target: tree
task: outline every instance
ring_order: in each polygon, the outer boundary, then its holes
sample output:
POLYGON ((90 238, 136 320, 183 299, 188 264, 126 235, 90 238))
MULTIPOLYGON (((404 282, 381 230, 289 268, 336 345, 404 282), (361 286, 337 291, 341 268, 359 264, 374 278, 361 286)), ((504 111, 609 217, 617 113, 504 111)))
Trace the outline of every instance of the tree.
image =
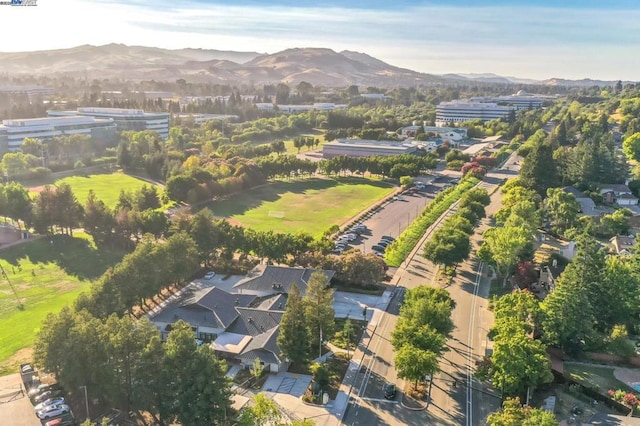
POLYGON ((553 413, 545 410, 528 406, 522 406, 519 398, 508 398, 504 401, 502 410, 489 414, 487 421, 487 426, 556 426, 558 423, 553 413))
POLYGON ((283 416, 277 403, 261 392, 253 396, 251 402, 241 410, 238 419, 238 426, 259 426, 267 424, 279 425, 283 416))
POLYGON ((168 385, 168 389, 174 396, 174 402, 169 410, 181 424, 226 424, 228 420, 227 416, 231 414, 231 397, 232 393, 229 379, 225 376, 226 368, 223 360, 218 360, 212 348, 205 345, 197 347, 191 327, 181 320, 173 324, 173 328, 168 336, 166 344, 166 361, 163 367, 173 379, 168 385))
POLYGON ((283 355, 295 364, 304 364, 308 361, 310 348, 310 340, 309 329, 305 319, 305 308, 297 286, 294 284, 289 293, 287 299, 286 308, 279 327, 280 331, 277 339, 277 343, 283 355))
POLYGON ((307 290, 303 300, 305 311, 304 317, 310 334, 312 348, 318 347, 320 344, 321 335, 328 339, 335 332, 335 312, 333 308, 334 295, 334 291, 329 285, 329 281, 326 275, 321 272, 317 271, 312 273, 307 284, 307 290))
POLYGON ((640 161, 640 133, 634 133, 624 139, 622 146, 624 152, 630 160, 640 161))
POLYGON ((404 345, 396 354, 394 361, 397 371, 398 377, 414 381, 416 386, 421 379, 428 374, 432 374, 437 371, 438 365, 437 355, 432 352, 419 349, 411 345, 404 345))
POLYGON ((542 324, 544 341, 551 345, 558 347, 570 355, 577 355, 590 343, 593 335, 593 328, 594 320, 591 304, 585 291, 565 278, 563 273, 559 278, 555 290, 550 293, 541 304, 541 308, 544 314, 542 324))
POLYGON ((551 220, 552 226, 557 232, 562 233, 568 229, 574 227, 577 221, 581 208, 580 204, 572 193, 566 192, 560 188, 549 188, 547 191, 547 197, 544 201, 544 208, 551 220))
POLYGON ((466 259, 469 255, 471 248, 469 235, 462 231, 457 229, 446 228, 446 231, 437 232, 425 245, 423 253, 424 257, 435 263, 445 266, 445 268, 450 267, 466 259))
POLYGON ((501 388, 503 395, 516 396, 525 394, 528 388, 534 389, 541 384, 548 383, 553 380, 550 363, 547 356, 544 345, 541 341, 530 338, 524 322, 520 321, 502 321, 494 328, 497 332, 494 336, 494 346, 491 358, 491 372, 492 382, 497 390, 501 388))
POLYGON ((503 284, 505 286, 512 268, 515 264, 521 251, 525 246, 529 240, 529 235, 526 234, 527 230, 516 227, 506 227, 491 228, 483 233, 484 240, 477 254, 486 262, 494 265, 499 275, 503 277, 503 284))
POLYGON ((548 188, 556 187, 558 182, 555 162, 553 156, 553 150, 550 145, 543 143, 536 143, 530 153, 524 158, 520 172, 520 180, 525 187, 532 189, 542 196, 544 196, 548 188))

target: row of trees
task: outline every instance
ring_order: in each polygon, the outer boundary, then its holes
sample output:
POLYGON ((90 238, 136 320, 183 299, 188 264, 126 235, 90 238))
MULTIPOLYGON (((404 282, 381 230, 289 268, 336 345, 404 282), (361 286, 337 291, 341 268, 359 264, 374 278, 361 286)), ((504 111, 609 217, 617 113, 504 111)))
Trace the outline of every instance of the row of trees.
POLYGON ((484 189, 474 188, 463 195, 458 204, 455 214, 446 220, 434 233, 424 246, 423 253, 424 257, 436 264, 442 265, 447 269, 468 258, 471 250, 470 237, 481 219, 485 217, 485 207, 491 202, 487 193, 484 189))
POLYGON ((230 423, 235 414, 231 406, 231 382, 225 377, 226 366, 208 345, 197 346, 191 328, 187 323, 180 321, 174 324, 166 342, 162 344, 159 330, 146 317, 136 321, 129 316, 112 315, 98 319, 84 310, 78 311, 65 307, 57 314, 48 315, 36 337, 34 351, 34 362, 45 370, 54 374, 56 378, 71 394, 81 396, 80 388, 85 386, 89 399, 100 399, 103 403, 128 411, 149 413, 156 423, 162 425, 175 423, 190 424, 225 425, 230 423))
POLYGON ((432 375, 438 370, 438 359, 447 349, 446 340, 454 329, 451 313, 455 307, 455 303, 445 289, 423 286, 407 290, 397 323, 392 335, 392 345, 396 354, 395 361, 398 377, 413 381, 415 386, 427 375, 432 375))

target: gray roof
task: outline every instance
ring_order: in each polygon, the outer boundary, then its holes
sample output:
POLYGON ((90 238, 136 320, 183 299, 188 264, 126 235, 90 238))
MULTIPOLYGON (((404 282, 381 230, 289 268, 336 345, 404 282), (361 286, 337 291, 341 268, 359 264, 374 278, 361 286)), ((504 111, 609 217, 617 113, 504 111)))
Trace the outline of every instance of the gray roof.
POLYGON ((181 319, 193 326, 204 326, 227 329, 239 315, 235 308, 240 307, 248 306, 254 301, 256 297, 252 295, 231 294, 216 287, 197 289, 190 287, 186 287, 182 296, 174 302, 170 303, 155 316, 151 319, 155 321, 172 323, 181 319))
POLYGON ((243 308, 241 307, 236 309, 239 314, 238 318, 227 331, 233 333, 256 336, 276 327, 280 324, 284 311, 274 311, 251 308, 243 308))
POLYGON ((248 273, 246 278, 234 285, 234 290, 239 291, 247 290, 252 291, 279 293, 288 293, 295 282, 302 296, 306 293, 307 283, 311 274, 317 271, 325 274, 330 281, 336 272, 328 270, 320 270, 301 268, 286 267, 260 264, 248 273))
POLYGON ((258 309, 269 310, 284 311, 286 307, 287 298, 287 294, 280 293, 280 294, 269 296, 264 299, 255 307, 258 309))
POLYGON ((246 346, 242 353, 236 357, 246 362, 251 362, 256 358, 257 358, 266 363, 277 363, 281 362, 281 352, 277 344, 277 339, 279 335, 279 327, 277 327, 264 333, 253 337, 252 341, 246 346))
POLYGON ((576 198, 576 199, 585 198, 590 198, 585 194, 583 192, 572 186, 568 186, 561 188, 564 192, 573 194, 576 198))
POLYGON ((627 185, 621 184, 606 184, 601 186, 600 191, 601 194, 607 192, 612 191, 617 194, 624 193, 631 193, 631 191, 627 185))

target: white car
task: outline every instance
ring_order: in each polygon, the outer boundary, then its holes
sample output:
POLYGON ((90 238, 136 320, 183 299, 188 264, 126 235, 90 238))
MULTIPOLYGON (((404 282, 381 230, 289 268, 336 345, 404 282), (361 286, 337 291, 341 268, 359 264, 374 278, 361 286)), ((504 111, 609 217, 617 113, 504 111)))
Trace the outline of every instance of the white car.
POLYGON ((349 241, 353 241, 357 239, 358 238, 357 234, 353 233, 346 233, 339 237, 338 238, 338 239, 342 239, 345 238, 349 241))
POLYGON ((63 404, 65 403, 65 399, 62 397, 57 397, 55 398, 50 398, 36 405, 34 408, 36 412, 40 411, 46 407, 54 405, 58 405, 63 404))
POLYGON ((70 412, 69 406, 65 404, 61 404, 55 405, 48 406, 41 410, 36 413, 40 419, 46 419, 50 418, 57 417, 70 412))
POLYGON ((217 274, 211 270, 210 272, 208 272, 204 275, 204 279, 210 280, 211 279, 217 274))

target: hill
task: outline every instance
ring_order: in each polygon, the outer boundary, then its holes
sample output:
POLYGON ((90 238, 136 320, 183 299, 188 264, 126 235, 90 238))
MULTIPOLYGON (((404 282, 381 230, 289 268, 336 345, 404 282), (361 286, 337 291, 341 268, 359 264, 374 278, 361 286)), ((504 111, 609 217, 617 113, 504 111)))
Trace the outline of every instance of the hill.
POLYGON ((67 49, 32 52, 0 53, 0 73, 11 75, 19 74, 74 75, 92 78, 123 78, 137 80, 169 80, 184 78, 195 82, 234 83, 251 81, 255 83, 272 83, 285 82, 294 84, 305 80, 313 85, 342 86, 353 84, 385 87, 402 86, 442 82, 443 78, 393 66, 363 53, 345 51, 340 53, 324 48, 295 48, 272 54, 260 54, 256 52, 234 52, 204 49, 183 49, 175 50, 118 44, 110 44, 102 46, 85 45, 67 49))

